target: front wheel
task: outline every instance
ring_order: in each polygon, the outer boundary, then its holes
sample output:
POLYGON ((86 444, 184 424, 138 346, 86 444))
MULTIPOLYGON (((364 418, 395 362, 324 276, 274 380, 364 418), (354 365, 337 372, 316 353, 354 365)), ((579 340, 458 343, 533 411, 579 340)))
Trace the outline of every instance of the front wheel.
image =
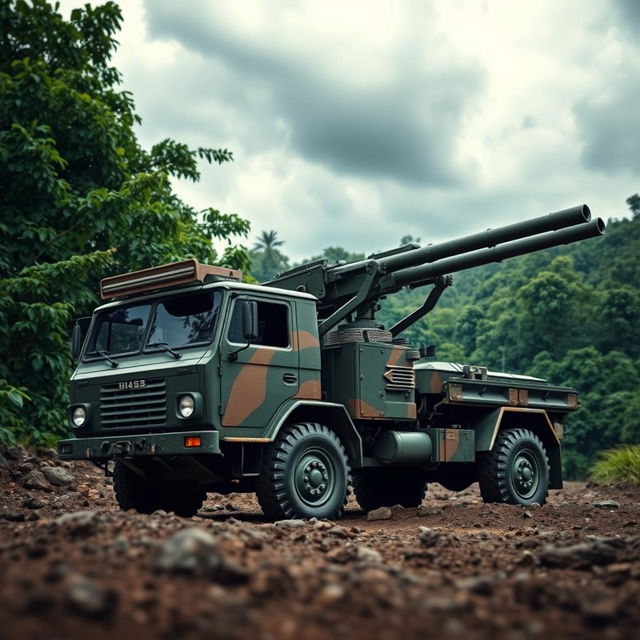
POLYGON ((337 435, 324 425, 313 423, 298 423, 285 426, 264 456, 263 466, 256 488, 257 498, 266 517, 272 520, 291 518, 321 518, 336 519, 341 516, 347 499, 350 471, 344 447, 337 435))
POLYGON ((543 444, 533 432, 527 429, 510 429, 499 433, 492 450, 483 454, 480 459, 479 480, 481 494, 485 502, 492 502, 528 505, 535 503, 544 504, 548 495, 549 479, 549 460, 543 444))

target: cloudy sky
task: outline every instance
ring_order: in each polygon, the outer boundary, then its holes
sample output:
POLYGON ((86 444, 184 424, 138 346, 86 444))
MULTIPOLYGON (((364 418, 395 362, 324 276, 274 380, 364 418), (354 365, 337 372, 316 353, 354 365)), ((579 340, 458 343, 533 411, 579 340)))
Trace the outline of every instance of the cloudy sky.
POLYGON ((277 229, 286 253, 298 260, 333 244, 364 252, 391 248, 407 233, 434 242, 587 202, 595 214, 605 218, 626 216, 625 199, 640 189, 640 0, 563 0, 351 1, 216 2, 211 0, 121 0, 125 21, 115 61, 144 121, 138 133, 145 146, 169 136, 196 146, 228 147, 234 154, 234 164, 204 169, 201 184, 178 183, 177 190, 189 204, 238 213, 252 222, 251 240, 262 230, 277 229))

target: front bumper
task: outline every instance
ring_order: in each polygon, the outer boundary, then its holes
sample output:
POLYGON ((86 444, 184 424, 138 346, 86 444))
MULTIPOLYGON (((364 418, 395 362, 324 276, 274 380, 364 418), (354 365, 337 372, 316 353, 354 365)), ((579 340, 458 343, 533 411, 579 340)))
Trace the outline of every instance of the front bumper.
POLYGON ((64 460, 75 459, 106 460, 118 457, 155 456, 174 455, 213 454, 221 454, 219 443, 219 433, 215 431, 204 431, 186 432, 181 432, 126 435, 104 437, 98 436, 87 438, 75 438, 58 441, 58 448, 59 457, 64 460), (199 437, 201 441, 200 446, 187 448, 185 440, 190 437, 199 437))

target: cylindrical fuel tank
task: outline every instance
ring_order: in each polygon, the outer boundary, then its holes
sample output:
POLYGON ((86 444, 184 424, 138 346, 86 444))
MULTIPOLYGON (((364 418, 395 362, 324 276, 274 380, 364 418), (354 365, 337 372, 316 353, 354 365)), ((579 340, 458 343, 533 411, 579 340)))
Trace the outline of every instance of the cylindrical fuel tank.
POLYGON ((431 459, 432 446, 431 439, 426 433, 420 432, 405 432, 389 430, 380 434, 375 443, 373 449, 374 457, 386 464, 420 464, 426 462, 431 459))

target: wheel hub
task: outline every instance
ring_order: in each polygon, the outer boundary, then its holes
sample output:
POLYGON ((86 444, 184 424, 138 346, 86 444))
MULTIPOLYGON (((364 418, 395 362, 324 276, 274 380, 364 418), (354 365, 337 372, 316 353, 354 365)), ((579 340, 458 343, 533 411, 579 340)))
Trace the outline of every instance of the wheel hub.
POLYGON ((308 451, 295 463, 294 474, 294 484, 296 492, 305 503, 312 506, 318 506, 328 500, 334 487, 335 481, 335 476, 331 462, 327 455, 321 451, 308 451))
POLYGON ((515 459, 513 465, 513 481, 514 487, 519 496, 524 499, 532 497, 538 489, 539 477, 539 470, 537 461, 530 451, 522 451, 515 459))

